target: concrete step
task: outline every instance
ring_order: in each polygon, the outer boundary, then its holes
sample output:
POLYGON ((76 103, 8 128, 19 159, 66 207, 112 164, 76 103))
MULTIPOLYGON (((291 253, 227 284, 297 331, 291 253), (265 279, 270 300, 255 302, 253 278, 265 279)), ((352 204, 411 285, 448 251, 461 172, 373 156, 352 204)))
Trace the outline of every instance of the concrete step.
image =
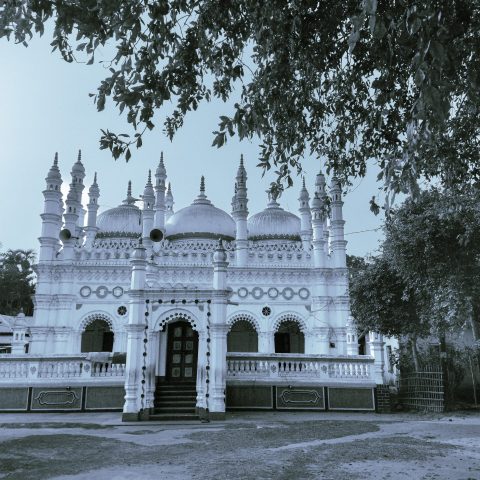
POLYGON ((186 400, 174 401, 174 402, 159 400, 158 402, 157 399, 154 403, 155 407, 160 408, 169 408, 184 407, 195 408, 196 404, 196 402, 194 401, 186 400))
POLYGON ((149 420, 154 421, 199 421, 199 416, 193 413, 155 413, 149 416, 149 420))
POLYGON ((154 411, 155 409, 155 413, 195 413, 195 406, 175 406, 165 407, 155 406, 154 411))

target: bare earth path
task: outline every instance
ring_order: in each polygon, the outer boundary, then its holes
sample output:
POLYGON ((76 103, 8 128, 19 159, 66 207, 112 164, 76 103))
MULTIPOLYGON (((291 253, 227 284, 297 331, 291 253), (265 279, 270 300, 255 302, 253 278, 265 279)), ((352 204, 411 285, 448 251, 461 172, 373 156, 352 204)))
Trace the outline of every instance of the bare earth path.
POLYGON ((296 413, 258 412, 229 414, 226 421, 207 424, 192 422, 181 424, 161 424, 153 423, 121 424, 119 413, 63 414, 0 414, 0 480, 143 480, 167 478, 171 480, 190 479, 327 479, 331 480, 376 479, 416 479, 480 480, 480 413, 458 413, 450 416, 405 414, 385 415, 353 413, 296 413))

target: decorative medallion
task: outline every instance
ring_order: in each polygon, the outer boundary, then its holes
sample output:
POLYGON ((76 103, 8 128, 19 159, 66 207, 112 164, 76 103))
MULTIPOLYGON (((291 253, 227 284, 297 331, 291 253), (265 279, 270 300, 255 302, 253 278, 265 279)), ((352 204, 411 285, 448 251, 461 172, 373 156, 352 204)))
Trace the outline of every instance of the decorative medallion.
POLYGON ((310 295, 310 293, 308 289, 306 288, 301 288, 298 292, 299 297, 304 300, 308 299, 310 295))
POLYGON ((238 289, 237 293, 240 298, 246 298, 248 295, 248 289, 244 287, 242 287, 238 289))
POLYGON ((119 298, 123 295, 124 291, 122 287, 118 286, 115 286, 112 291, 112 295, 117 298, 119 298))
POLYGON ((279 293, 278 289, 274 287, 270 287, 272 288, 269 288, 267 293, 269 297, 269 298, 274 299, 278 297, 279 293))
POLYGON ((285 287, 282 292, 282 296, 287 300, 291 300, 295 294, 294 290, 290 287, 285 287))
POLYGON ((80 295, 84 298, 88 298, 91 294, 91 288, 88 286, 83 286, 80 290, 80 295))
POLYGON ((254 287, 251 293, 252 295, 255 299, 259 299, 263 297, 264 293, 265 293, 262 288, 258 287, 254 287))
POLYGON ((118 306, 117 312, 120 316, 124 316, 127 312, 127 308, 124 306, 120 306, 119 308, 118 306))
POLYGON ((98 298, 104 298, 107 296, 108 292, 108 288, 105 286, 99 286, 98 288, 97 286, 96 292, 95 292, 98 298))
POLYGON ((270 307, 266 306, 262 308, 262 315, 266 317, 270 316, 272 312, 270 307))

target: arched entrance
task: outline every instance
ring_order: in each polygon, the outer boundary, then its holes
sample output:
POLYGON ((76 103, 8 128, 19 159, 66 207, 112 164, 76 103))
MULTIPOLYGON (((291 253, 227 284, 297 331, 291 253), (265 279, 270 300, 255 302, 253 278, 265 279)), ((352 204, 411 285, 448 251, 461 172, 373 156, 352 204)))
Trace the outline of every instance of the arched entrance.
POLYGON ((167 336, 166 380, 173 382, 196 382, 198 346, 198 334, 187 321, 178 321, 168 325, 167 336))
POLYGON ((104 319, 95 319, 86 326, 81 338, 81 353, 92 352, 113 352, 114 333, 111 330, 110 325, 104 319))
POLYGON ((252 324, 245 320, 237 320, 232 326, 230 331, 227 336, 227 352, 258 352, 258 336, 257 332, 252 324))
POLYGON ((305 341, 303 332, 301 331, 297 322, 290 320, 286 320, 281 322, 276 333, 274 338, 275 342, 275 353, 305 353, 305 341))

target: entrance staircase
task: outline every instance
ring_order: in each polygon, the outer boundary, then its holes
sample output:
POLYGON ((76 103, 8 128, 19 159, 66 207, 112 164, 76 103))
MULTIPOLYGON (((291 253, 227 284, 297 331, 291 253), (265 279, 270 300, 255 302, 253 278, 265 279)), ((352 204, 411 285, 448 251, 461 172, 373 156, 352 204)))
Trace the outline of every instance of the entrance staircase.
POLYGON ((199 416, 196 412, 196 386, 195 382, 183 382, 161 381, 157 380, 154 403, 154 414, 150 416, 150 420, 163 421, 194 420, 198 420, 199 416))

